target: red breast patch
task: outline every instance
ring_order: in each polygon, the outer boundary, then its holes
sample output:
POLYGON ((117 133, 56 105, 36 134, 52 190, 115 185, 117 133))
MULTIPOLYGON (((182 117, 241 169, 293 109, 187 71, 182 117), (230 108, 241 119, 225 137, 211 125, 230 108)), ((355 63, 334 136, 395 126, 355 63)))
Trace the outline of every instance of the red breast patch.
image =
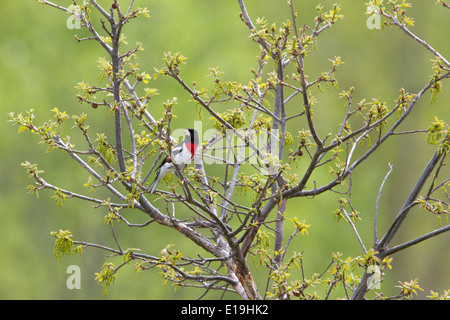
POLYGON ((188 143, 186 145, 187 148, 191 154, 191 159, 192 159, 195 153, 198 146, 198 144, 188 143))

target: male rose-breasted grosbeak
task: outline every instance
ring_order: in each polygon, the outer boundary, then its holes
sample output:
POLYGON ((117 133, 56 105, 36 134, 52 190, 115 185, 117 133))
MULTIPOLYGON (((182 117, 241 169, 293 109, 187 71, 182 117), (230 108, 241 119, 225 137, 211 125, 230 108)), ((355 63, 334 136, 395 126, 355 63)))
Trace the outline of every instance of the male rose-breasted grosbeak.
POLYGON ((163 177, 165 177, 168 173, 177 171, 174 162, 180 170, 184 169, 186 165, 193 157, 197 149, 199 141, 198 133, 195 129, 187 129, 185 132, 185 139, 175 147, 172 150, 171 157, 166 157, 159 166, 156 171, 156 175, 155 179, 152 183, 149 188, 149 193, 153 194, 157 186, 163 177))

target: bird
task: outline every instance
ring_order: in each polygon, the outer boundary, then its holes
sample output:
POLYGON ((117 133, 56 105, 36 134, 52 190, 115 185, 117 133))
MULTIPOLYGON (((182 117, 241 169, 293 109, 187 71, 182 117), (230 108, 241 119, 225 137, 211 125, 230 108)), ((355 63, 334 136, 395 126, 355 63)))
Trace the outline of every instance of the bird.
POLYGON ((148 189, 149 194, 153 194, 155 191, 159 183, 168 173, 176 171, 175 163, 181 171, 186 165, 193 157, 197 149, 199 143, 198 132, 194 129, 188 129, 184 131, 185 135, 184 140, 172 149, 171 156, 167 156, 161 163, 158 167, 156 171, 156 176, 154 180, 151 184, 148 189))

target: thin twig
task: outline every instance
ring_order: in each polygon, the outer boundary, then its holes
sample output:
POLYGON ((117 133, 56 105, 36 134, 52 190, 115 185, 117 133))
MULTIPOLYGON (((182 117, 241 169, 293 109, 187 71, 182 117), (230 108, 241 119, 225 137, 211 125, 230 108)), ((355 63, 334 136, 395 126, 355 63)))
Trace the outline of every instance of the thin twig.
POLYGON ((425 41, 420 38, 410 31, 408 28, 398 21, 396 17, 392 15, 387 14, 383 12, 381 12, 382 15, 393 21, 394 24, 410 37, 416 41, 423 46, 434 55, 440 59, 447 67, 450 67, 450 62, 445 59, 437 50, 432 47, 425 41))
POLYGON ((361 238, 356 228, 356 227, 352 221, 352 220, 345 209, 341 203, 341 209, 344 214, 351 225, 353 230, 355 233, 357 237, 360 244, 361 245, 365 255, 366 253, 367 255, 367 251, 361 238))
POLYGON ((374 244, 376 244, 378 243, 377 232, 377 217, 379 205, 379 202, 381 195, 382 190, 387 180, 393 169, 393 165, 389 164, 389 168, 390 168, 388 172, 384 178, 378 192, 375 209, 374 218, 374 244))

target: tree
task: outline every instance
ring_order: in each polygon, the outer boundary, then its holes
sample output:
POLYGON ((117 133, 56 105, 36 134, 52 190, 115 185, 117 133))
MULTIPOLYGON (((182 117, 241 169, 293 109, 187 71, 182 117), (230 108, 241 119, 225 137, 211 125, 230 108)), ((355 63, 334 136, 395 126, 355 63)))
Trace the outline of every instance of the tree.
MULTIPOLYGON (((165 52, 162 66, 155 69, 154 77, 167 77, 176 81, 195 103, 201 120, 205 112, 214 119, 213 131, 203 132, 202 144, 194 158, 194 165, 167 177, 155 196, 148 193, 149 183, 160 160, 171 152, 179 132, 171 127, 178 99, 168 99, 160 118, 151 112, 152 97, 158 94, 158 89, 145 86, 153 76, 141 70, 136 62, 142 46, 129 47, 123 34, 124 27, 138 17, 149 16, 147 8, 136 8, 133 0, 124 5, 115 0, 108 9, 95 1, 74 1, 74 6, 66 7, 43 0, 39 0, 44 4, 72 14, 71 23, 78 23, 90 33, 89 37, 75 39, 80 42, 97 42, 108 57, 98 59, 100 84, 79 83, 79 101, 107 114, 113 114, 114 141, 89 127, 86 114, 70 115, 54 107, 54 118, 40 126, 35 123, 33 110, 24 115, 10 113, 10 120, 19 126, 19 132, 27 130, 41 137, 49 151, 62 150, 87 171, 90 180, 84 185, 90 192, 86 195, 63 189, 48 182, 37 165, 26 162, 22 164, 35 182, 27 188, 36 194, 45 189, 54 190, 53 198, 61 205, 70 197, 94 203, 95 208, 106 211, 105 222, 111 229, 116 248, 72 239, 70 230, 55 231, 55 257, 79 253, 89 247, 98 248, 123 258, 121 264, 105 263, 97 276, 98 282, 107 290, 123 266, 132 264, 139 273, 156 268, 162 272, 164 282, 169 281, 180 287, 187 286, 202 288, 202 297, 212 290, 236 292, 242 299, 289 298, 316 299, 315 284, 325 283, 327 298, 340 283, 347 299, 364 299, 369 290, 376 288, 384 272, 390 268, 391 256, 420 242, 450 230, 447 220, 450 198, 447 191, 450 179, 441 177, 449 149, 449 126, 437 117, 427 130, 399 131, 400 125, 412 115, 418 101, 431 91, 431 102, 437 102, 443 81, 450 77, 450 64, 447 59, 409 29, 413 22, 407 15, 408 2, 390 1, 385 5, 380 1, 369 1, 369 13, 384 19, 383 26, 398 28, 434 55, 433 74, 420 91, 411 94, 401 88, 394 105, 376 99, 353 102, 353 87, 338 94, 347 104, 337 131, 322 136, 317 128, 320 119, 313 114, 319 103, 313 93, 338 84, 334 74, 343 62, 339 56, 329 60, 330 68, 314 79, 306 73, 305 66, 322 34, 343 18, 339 4, 327 9, 320 5, 316 7, 317 15, 312 24, 299 27, 294 1, 287 1, 292 15, 279 27, 261 18, 251 19, 243 0, 238 0, 241 20, 249 28, 250 38, 261 48, 252 77, 246 85, 233 81, 224 81, 218 68, 211 68, 211 89, 198 88, 196 83, 189 84, 182 78, 182 68, 187 59, 180 53, 165 52), (360 216, 352 203, 352 176, 359 173, 354 170, 394 135, 419 133, 426 131, 427 143, 435 146, 436 150, 386 233, 381 238, 377 229, 378 206, 383 186, 394 169, 391 165, 376 196, 373 244, 368 250, 356 228, 360 216), (328 193, 342 194, 334 216, 350 225, 363 252, 360 256, 344 258, 340 252, 334 253, 329 266, 307 278, 290 280, 290 271, 303 265, 302 253, 288 250, 294 237, 308 234, 309 223, 286 212, 287 203, 296 197, 320 201, 320 195, 328 193), (204 251, 207 256, 189 257, 168 245, 157 256, 144 253, 135 248, 123 249, 115 232, 117 222, 132 227, 174 229, 204 251), (389 246, 413 207, 418 207, 437 216, 440 222, 435 230, 396 246, 389 246), (269 271, 266 289, 257 288, 248 261, 250 255, 269 271), (71 118, 84 140, 84 147, 75 147, 70 138, 61 136, 61 128, 71 118), (148 215, 148 222, 136 225, 121 211, 127 208, 148 215), (208 174, 208 164, 220 163, 223 170, 219 177, 208 174), (186 221, 175 217, 178 211, 193 212, 186 221), (154 197, 160 197, 167 204, 160 208, 152 202, 154 197), (303 120, 303 128, 291 124, 293 119, 303 120), (295 228, 291 235, 285 232, 287 223, 295 228), (297 169, 300 161, 307 163, 306 169, 297 169), (104 189, 106 196, 95 197, 100 191, 104 189)), ((417 281, 401 282, 398 298, 410 298, 420 288, 417 281)))

